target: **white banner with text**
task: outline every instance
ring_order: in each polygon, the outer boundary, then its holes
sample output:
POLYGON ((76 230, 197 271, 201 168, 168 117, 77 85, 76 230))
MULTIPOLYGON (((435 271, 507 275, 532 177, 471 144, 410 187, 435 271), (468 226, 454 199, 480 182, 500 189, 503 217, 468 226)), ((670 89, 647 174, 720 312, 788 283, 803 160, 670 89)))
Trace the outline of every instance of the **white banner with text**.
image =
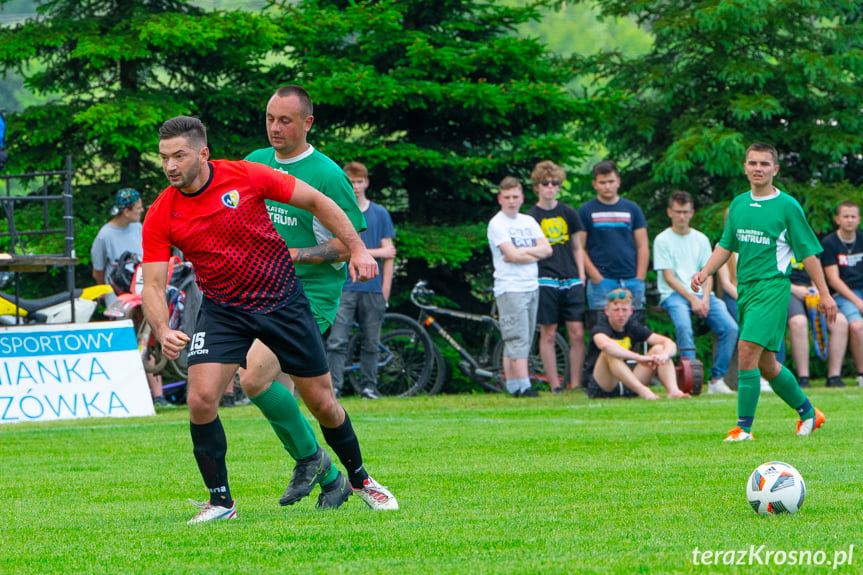
POLYGON ((154 409, 132 321, 118 321, 75 324, 33 325, 0 328, 0 423, 94 417, 126 417, 155 415, 154 409))

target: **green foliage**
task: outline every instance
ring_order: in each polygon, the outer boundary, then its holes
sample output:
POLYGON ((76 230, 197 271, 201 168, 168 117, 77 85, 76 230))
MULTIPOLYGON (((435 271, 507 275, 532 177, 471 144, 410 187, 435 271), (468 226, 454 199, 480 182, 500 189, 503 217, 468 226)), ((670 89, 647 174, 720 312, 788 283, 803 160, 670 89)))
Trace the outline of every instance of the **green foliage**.
POLYGON ((430 268, 445 266, 459 268, 480 250, 488 250, 488 244, 486 238, 487 223, 483 222, 479 224, 466 224, 454 226, 413 226, 406 228, 400 228, 396 241, 399 257, 416 258, 422 258, 426 260, 430 268))
POLYGON ((539 19, 539 9, 550 4, 539 0, 518 8, 487 1, 386 0, 372 3, 307 0, 295 6, 283 6, 277 17, 286 34, 288 47, 303 47, 291 52, 292 62, 274 68, 275 76, 302 83, 314 96, 322 122, 315 127, 317 140, 325 143, 325 151, 338 161, 358 159, 370 167, 372 181, 384 183, 387 188, 407 190, 408 207, 403 217, 415 225, 430 225, 474 223, 477 209, 488 211, 488 190, 507 174, 526 175, 537 161, 548 158, 567 165, 585 154, 573 118, 587 122, 612 103, 575 97, 563 88, 574 76, 574 71, 534 39, 513 37, 518 25, 539 19))
POLYGON ((838 0, 786 0, 770 2, 730 2, 723 0, 706 0, 697 4, 676 0, 661 3, 644 0, 596 0, 604 16, 634 18, 655 37, 650 52, 632 57, 610 50, 588 60, 600 79, 626 94, 625 112, 604 124, 610 156, 622 161, 635 183, 630 187, 645 211, 658 213, 669 191, 678 187, 696 195, 698 205, 727 200, 747 187, 741 167, 744 149, 754 141, 770 141, 780 150, 781 180, 786 187, 809 185, 807 196, 818 206, 833 196, 831 185, 845 181, 856 187, 863 183, 863 117, 860 113, 863 87, 859 80, 863 64, 861 16, 857 3, 838 0))

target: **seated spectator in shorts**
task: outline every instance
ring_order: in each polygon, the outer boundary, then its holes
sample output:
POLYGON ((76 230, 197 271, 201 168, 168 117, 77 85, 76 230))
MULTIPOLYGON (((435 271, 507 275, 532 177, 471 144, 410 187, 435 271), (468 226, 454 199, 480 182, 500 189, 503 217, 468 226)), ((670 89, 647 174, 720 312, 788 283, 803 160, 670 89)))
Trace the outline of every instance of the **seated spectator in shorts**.
POLYGON ((703 268, 712 253, 709 240, 704 234, 689 225, 694 213, 694 203, 689 193, 682 191, 674 191, 670 198, 666 213, 673 224, 654 239, 654 268, 657 273, 661 307, 669 314, 675 327, 677 344, 681 358, 696 359, 695 344, 692 320, 692 314, 698 316, 718 337, 711 368, 708 389, 709 394, 731 394, 735 393, 726 385, 724 378, 737 343, 738 331, 737 322, 729 313, 724 302, 712 293, 712 277, 708 279, 702 293, 708 296, 692 292, 690 285, 692 276, 703 268))
POLYGON ((585 390, 591 398, 600 398, 626 396, 636 396, 650 400, 660 399, 647 385, 656 374, 666 389, 669 398, 690 397, 678 388, 672 358, 676 352, 676 345, 671 339, 651 331, 632 317, 633 312, 632 293, 625 289, 616 289, 608 294, 604 314, 591 331, 585 370, 585 390), (633 351, 646 342, 650 346, 646 355, 633 351), (628 361, 636 362, 634 369, 629 368, 628 361))
MULTIPOLYGON (((808 274, 804 269, 802 264, 792 258, 790 279, 791 283, 791 295, 789 303, 787 325, 790 347, 790 353, 796 368, 798 383, 801 388, 810 388, 810 348, 809 344, 810 330, 808 312, 805 301, 808 291, 814 287, 808 274)), ((847 347, 848 331, 848 323, 846 317, 840 312, 833 324, 828 326, 829 332, 827 366, 828 381, 842 380, 839 376, 847 347)))
POLYGON ((584 262, 585 272, 589 279, 586 289, 588 308, 592 310, 600 310, 604 307, 607 293, 617 288, 624 288, 633 293, 635 309, 642 309, 644 305, 644 283, 650 259, 646 219, 637 204, 618 195, 621 181, 616 164, 611 161, 601 161, 593 167, 593 186, 597 193, 596 198, 584 203, 577 211, 584 229, 579 232, 580 243, 584 248, 584 262))
MULTIPOLYGON (((857 371, 857 385, 863 387, 863 317, 860 312, 863 308, 863 235, 857 230, 861 221, 859 205, 852 201, 843 201, 836 209, 835 220, 838 230, 826 236, 822 241, 823 251, 821 259, 825 275, 836 301, 839 311, 836 324, 840 322, 842 317, 846 318, 848 329, 848 337, 857 371)), ((837 370, 829 373, 826 384, 829 387, 845 387, 837 370)), ((829 337, 833 337, 837 327, 835 323, 829 337)))
POLYGON ((500 328, 504 344, 503 365, 507 391, 515 397, 538 397, 538 392, 532 388, 529 377, 528 358, 535 330, 539 297, 538 268, 537 262, 552 255, 552 248, 535 219, 519 212, 524 200, 521 184, 514 177, 506 177, 500 184, 498 199, 501 210, 488 223, 487 236, 493 260, 494 274, 494 295, 497 302, 500 328))

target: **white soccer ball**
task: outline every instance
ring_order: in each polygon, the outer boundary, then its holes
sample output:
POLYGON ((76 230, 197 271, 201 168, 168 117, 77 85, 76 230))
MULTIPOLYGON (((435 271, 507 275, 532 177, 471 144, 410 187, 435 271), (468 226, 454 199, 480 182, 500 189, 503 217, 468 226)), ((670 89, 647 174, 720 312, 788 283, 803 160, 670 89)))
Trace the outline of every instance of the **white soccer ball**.
POLYGON ((750 476, 746 487, 747 499, 754 510, 761 515, 788 513, 796 513, 803 504, 806 493, 805 483, 800 473, 789 464, 781 462, 767 462, 757 467, 750 476))

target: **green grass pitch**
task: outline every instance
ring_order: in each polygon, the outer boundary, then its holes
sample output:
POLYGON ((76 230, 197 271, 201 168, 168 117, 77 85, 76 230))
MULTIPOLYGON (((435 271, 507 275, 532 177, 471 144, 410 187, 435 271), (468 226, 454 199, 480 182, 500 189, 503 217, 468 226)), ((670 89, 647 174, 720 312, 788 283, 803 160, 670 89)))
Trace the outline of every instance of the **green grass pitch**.
POLYGON ((228 460, 232 491, 238 503, 239 520, 194 526, 184 524, 196 511, 185 500, 207 496, 192 456, 186 409, 178 408, 149 418, 84 420, 0 425, 1 573, 471 573, 788 573, 863 572, 863 450, 861 446, 863 388, 813 388, 808 395, 827 416, 827 424, 807 439, 794 436, 796 415, 772 394, 762 394, 751 442, 723 444, 725 433, 735 425, 735 397, 707 395, 687 401, 589 400, 581 393, 522 400, 487 394, 367 401, 344 399, 362 444, 367 468, 400 499, 400 511, 374 513, 354 496, 339 511, 319 512, 313 507, 318 493, 289 508, 277 505, 291 469, 286 454, 254 405, 221 411, 229 443, 228 460), (808 491, 802 510, 794 516, 758 517, 745 501, 745 481, 756 466, 768 460, 786 461, 802 472, 808 491), (785 553, 785 565, 757 566, 767 552, 785 553), (812 565, 788 566, 792 551, 812 553, 812 565), (833 570, 832 561, 851 550, 850 563, 833 570), (747 565, 725 565, 733 551, 736 564, 745 550, 747 565))

